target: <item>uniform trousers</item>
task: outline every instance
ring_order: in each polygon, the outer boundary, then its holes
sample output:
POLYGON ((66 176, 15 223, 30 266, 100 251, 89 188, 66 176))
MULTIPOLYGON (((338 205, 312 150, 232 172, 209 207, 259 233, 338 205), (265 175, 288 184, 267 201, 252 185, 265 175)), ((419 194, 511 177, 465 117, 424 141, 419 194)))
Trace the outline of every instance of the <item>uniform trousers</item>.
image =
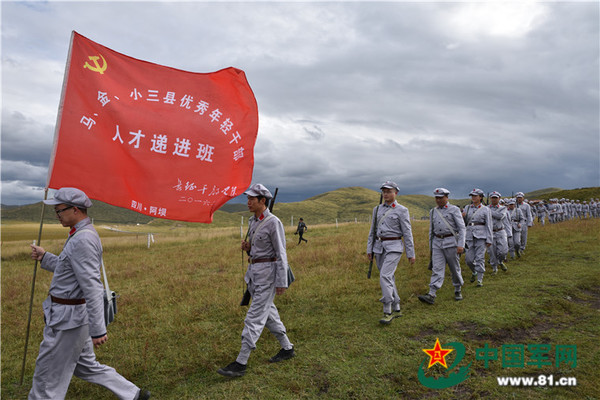
POLYGON ((64 399, 73 375, 86 381, 100 385, 110 390, 120 399, 134 400, 138 395, 140 389, 116 372, 114 368, 101 364, 96 360, 88 324, 76 328, 65 330, 58 330, 45 326, 43 338, 40 348, 33 379, 33 384, 28 397, 30 400, 37 399, 50 400, 64 399))
POLYGON ((525 222, 522 226, 520 242, 520 248, 521 250, 525 250, 527 242, 528 231, 528 227, 526 223, 525 222))
POLYGON ((380 300, 383 304, 383 312, 389 314, 392 310, 392 305, 395 311, 400 309, 399 305, 400 301, 395 281, 395 272, 403 252, 386 252, 384 249, 382 253, 375 253, 375 259, 380 275, 380 284, 382 292, 382 297, 380 300))
POLYGON ((472 238, 474 239, 467 241, 468 245, 466 252, 465 260, 467 264, 470 268, 472 272, 477 274, 478 281, 482 281, 485 270, 485 261, 486 243, 485 239, 472 238))
POLYGON ((493 242, 489 249, 490 256, 489 260, 492 267, 495 272, 499 263, 505 260, 509 250, 507 236, 506 231, 501 230, 493 233, 493 242))
POLYGON ((433 247, 432 252, 432 275, 431 277, 429 294, 434 297, 436 296, 436 292, 441 288, 445 277, 445 268, 447 263, 452 276, 452 282, 456 292, 460 292, 464 282, 462 277, 459 259, 459 255, 456 247, 442 248, 433 247))
POLYGON ((519 251, 520 249, 520 241, 521 231, 517 231, 513 229, 513 233, 512 237, 508 239, 509 248, 509 252, 512 258, 516 257, 515 256, 515 251, 519 251))
MULTIPOLYGON (((289 350, 294 346, 290 342, 286 334, 286 329, 280 318, 278 311, 274 303, 274 298, 276 294, 276 289, 274 279, 269 282, 258 282, 248 281, 248 289, 252 297, 252 301, 248 310, 244 323, 244 328, 242 332, 242 344, 241 349, 236 361, 241 364, 247 364, 251 351, 256 348, 256 344, 265 326, 276 337, 283 349, 289 350)), ((249 268, 268 268, 267 262, 262 264, 254 264, 249 268)))

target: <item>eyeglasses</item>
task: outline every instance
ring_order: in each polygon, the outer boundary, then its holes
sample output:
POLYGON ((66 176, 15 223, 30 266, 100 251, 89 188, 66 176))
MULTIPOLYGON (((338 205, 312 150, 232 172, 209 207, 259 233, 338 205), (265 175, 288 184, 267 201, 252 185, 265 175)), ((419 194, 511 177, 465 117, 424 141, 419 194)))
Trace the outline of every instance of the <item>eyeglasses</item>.
POLYGON ((72 208, 75 206, 69 206, 59 210, 55 210, 55 212, 57 216, 61 214, 64 211, 72 208))

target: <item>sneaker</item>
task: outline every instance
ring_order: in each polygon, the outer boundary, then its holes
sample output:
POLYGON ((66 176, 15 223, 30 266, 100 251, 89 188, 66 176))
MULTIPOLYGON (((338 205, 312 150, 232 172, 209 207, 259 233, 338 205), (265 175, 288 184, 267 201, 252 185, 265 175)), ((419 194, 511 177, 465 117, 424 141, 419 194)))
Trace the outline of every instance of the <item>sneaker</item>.
POLYGON ((477 277, 477 273, 473 273, 470 280, 471 283, 475 282, 475 281, 477 277))
POLYGON ((223 368, 221 368, 216 372, 224 376, 231 377, 240 377, 244 375, 246 371, 246 365, 238 363, 239 362, 235 361, 223 368))
POLYGON ((490 274, 492 275, 496 275, 498 271, 496 270, 498 269, 493 269, 492 273, 490 274))
POLYGON ((402 313, 400 309, 396 310, 395 309, 392 313, 393 318, 402 317, 402 313))
POLYGON ((517 250, 516 252, 517 258, 520 258, 522 253, 520 250, 517 250))
POLYGON ((394 317, 392 314, 384 313, 383 317, 379 320, 380 323, 386 325, 390 324, 394 318, 394 317))
POLYGON ((454 297, 456 301, 464 300, 463 299, 461 292, 462 291, 456 291, 454 297))
POLYGON ((478 280, 477 283, 476 287, 477 286, 478 287, 482 287, 483 285, 483 284, 482 280, 478 280))
POLYGON ((146 400, 150 399, 151 395, 151 392, 145 389, 140 389, 138 393, 138 395, 137 400, 146 400))
POLYGON ((293 346, 290 350, 286 350, 282 348, 276 355, 269 359, 269 362, 274 363, 290 359, 294 357, 295 355, 294 349, 293 346))
POLYGON ((503 263, 500 263, 501 268, 503 271, 507 271, 507 269, 508 269, 506 265, 502 262, 503 263))
POLYGON ((429 304, 434 304, 436 298, 428 293, 424 295, 419 295, 418 298, 420 301, 429 304))

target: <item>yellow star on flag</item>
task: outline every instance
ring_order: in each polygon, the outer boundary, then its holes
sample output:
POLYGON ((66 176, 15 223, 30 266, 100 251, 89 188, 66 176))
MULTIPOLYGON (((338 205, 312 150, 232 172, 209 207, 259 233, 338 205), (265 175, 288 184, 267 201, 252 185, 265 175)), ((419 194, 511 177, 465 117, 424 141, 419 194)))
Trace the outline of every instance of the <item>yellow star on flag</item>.
POLYGON ((448 368, 445 358, 453 349, 442 349, 438 338, 436 338, 436 342, 433 349, 422 349, 426 354, 430 356, 430 360, 429 363, 428 368, 430 368, 437 363, 441 364, 444 368, 448 368))

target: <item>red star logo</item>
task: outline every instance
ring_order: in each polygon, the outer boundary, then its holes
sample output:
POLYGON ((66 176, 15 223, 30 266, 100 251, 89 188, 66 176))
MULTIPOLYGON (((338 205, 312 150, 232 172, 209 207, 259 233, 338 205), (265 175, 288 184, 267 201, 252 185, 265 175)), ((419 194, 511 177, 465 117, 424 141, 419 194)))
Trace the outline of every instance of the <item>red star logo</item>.
POLYGON ((445 358, 453 349, 442 349, 438 338, 436 338, 436 342, 433 349, 422 349, 426 354, 430 356, 430 360, 429 363, 428 368, 430 368, 437 363, 441 364, 444 368, 448 368, 445 358))

